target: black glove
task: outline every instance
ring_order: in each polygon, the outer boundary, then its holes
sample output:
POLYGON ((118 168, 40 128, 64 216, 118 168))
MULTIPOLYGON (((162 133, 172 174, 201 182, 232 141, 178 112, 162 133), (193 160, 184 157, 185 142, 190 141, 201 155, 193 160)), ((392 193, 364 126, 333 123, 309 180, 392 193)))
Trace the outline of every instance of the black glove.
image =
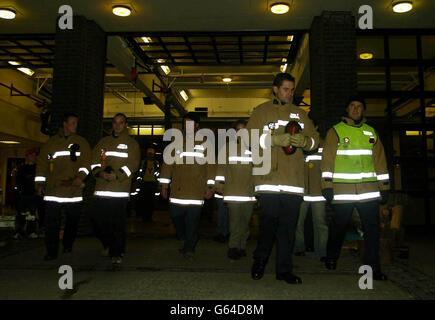
POLYGON ((323 197, 325 198, 327 202, 331 202, 333 199, 334 194, 333 192, 333 188, 325 188, 327 189, 323 189, 322 192, 323 197))
POLYGON ((381 198, 380 203, 381 205, 385 205, 388 202, 389 192, 388 190, 382 190, 381 192, 380 190, 381 198))

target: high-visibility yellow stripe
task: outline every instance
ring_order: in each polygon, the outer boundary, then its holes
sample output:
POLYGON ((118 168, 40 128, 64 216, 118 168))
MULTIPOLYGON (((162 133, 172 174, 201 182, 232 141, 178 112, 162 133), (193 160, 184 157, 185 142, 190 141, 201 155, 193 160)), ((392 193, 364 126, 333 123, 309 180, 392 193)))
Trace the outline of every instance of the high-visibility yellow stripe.
POLYGON ((359 156, 360 155, 372 155, 372 150, 366 149, 356 149, 352 150, 337 150, 337 155, 359 156))

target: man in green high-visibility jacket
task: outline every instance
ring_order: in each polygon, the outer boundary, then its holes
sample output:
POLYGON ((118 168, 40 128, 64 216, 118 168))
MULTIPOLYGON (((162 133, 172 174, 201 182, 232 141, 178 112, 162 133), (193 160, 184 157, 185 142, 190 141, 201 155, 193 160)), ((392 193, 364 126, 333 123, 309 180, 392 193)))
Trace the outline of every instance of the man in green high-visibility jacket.
POLYGON ((363 115, 367 105, 362 97, 354 96, 349 99, 346 108, 347 116, 343 117, 341 121, 328 131, 325 141, 321 166, 322 176, 322 193, 326 200, 332 203, 334 208, 333 223, 331 227, 327 247, 327 255, 324 266, 329 269, 335 269, 338 260, 348 224, 355 208, 357 209, 363 226, 365 247, 364 258, 364 264, 372 267, 374 280, 386 280, 386 276, 381 271, 379 252, 380 238, 379 205, 387 202, 389 186, 389 177, 384 149, 381 141, 374 128, 366 124, 366 120, 363 115))

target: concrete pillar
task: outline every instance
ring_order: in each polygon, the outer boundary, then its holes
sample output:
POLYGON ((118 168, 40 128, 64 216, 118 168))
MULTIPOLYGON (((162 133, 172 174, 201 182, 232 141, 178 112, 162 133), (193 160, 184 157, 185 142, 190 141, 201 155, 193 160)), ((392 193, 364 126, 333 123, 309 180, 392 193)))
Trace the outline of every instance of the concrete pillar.
POLYGON ((53 103, 51 109, 52 115, 51 126, 57 128, 61 127, 62 117, 65 111, 75 111, 79 116, 78 133, 86 138, 92 147, 101 139, 102 129, 104 94, 104 79, 106 60, 106 34, 94 21, 87 20, 84 16, 73 16, 73 30, 63 30, 57 29, 55 39, 55 50, 53 80, 53 103))
POLYGON ((319 122, 319 130, 321 135, 324 136, 329 128, 338 122, 345 109, 345 103, 349 96, 357 92, 357 70, 356 47, 356 36, 355 17, 349 12, 344 12, 324 11, 321 16, 315 16, 311 26, 310 39, 310 70, 311 92, 311 111, 313 118, 319 122))

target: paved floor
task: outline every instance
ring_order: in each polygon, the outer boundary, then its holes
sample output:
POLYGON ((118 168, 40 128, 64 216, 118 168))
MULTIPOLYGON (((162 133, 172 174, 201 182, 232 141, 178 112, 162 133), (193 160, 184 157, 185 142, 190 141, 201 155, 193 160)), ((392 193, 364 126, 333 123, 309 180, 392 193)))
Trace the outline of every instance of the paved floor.
POLYGON ((226 300, 237 299, 263 299, 280 300, 325 299, 374 300, 395 299, 405 300, 416 299, 435 299, 435 258, 433 254, 435 246, 434 237, 424 238, 416 238, 411 241, 411 254, 409 260, 395 259, 392 265, 384 266, 384 270, 391 279, 385 282, 374 282, 372 290, 361 290, 358 285, 360 276, 357 272, 360 265, 359 255, 351 250, 345 250, 336 271, 325 270, 322 264, 314 259, 314 255, 310 253, 304 257, 294 257, 294 272, 302 278, 303 285, 289 285, 282 281, 275 280, 274 271, 274 261, 270 261, 263 279, 256 281, 250 279, 251 256, 256 244, 255 235, 259 228, 253 227, 253 238, 248 243, 248 257, 235 261, 229 260, 226 256, 227 245, 212 241, 215 230, 214 224, 204 218, 201 223, 201 238, 198 244, 194 262, 188 262, 182 258, 177 249, 183 244, 175 239, 173 230, 166 212, 159 212, 156 216, 156 222, 146 224, 130 218, 127 251, 121 271, 112 271, 109 258, 100 256, 101 245, 93 236, 81 237, 76 242, 73 253, 62 255, 55 261, 46 262, 42 260, 44 248, 42 239, 32 240, 27 239, 16 243, 9 241, 7 246, 0 248, 0 299, 150 299, 226 300), (59 290, 58 284, 59 278, 58 269, 60 265, 70 265, 74 271, 74 290, 59 290), (427 244, 423 248, 422 241, 427 244))

